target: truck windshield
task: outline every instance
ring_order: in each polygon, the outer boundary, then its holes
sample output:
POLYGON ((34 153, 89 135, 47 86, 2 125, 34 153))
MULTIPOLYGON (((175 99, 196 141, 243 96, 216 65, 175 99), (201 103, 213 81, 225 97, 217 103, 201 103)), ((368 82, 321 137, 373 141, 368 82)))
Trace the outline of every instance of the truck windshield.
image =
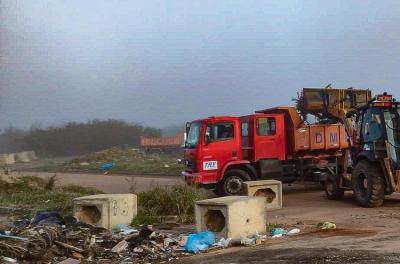
POLYGON ((194 122, 190 124, 190 126, 189 130, 185 144, 185 148, 195 148, 197 147, 200 136, 201 123, 199 120, 198 122, 194 122))
POLYGON ((387 137, 387 142, 389 143, 390 155, 392 160, 397 168, 399 168, 400 166, 400 108, 390 108, 392 109, 385 110, 384 113, 384 117, 386 125, 387 137))

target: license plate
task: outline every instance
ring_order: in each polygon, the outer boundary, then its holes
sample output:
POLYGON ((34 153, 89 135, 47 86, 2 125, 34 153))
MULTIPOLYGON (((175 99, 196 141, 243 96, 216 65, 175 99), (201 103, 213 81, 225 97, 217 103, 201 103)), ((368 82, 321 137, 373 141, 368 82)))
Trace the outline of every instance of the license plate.
POLYGON ((203 163, 203 170, 214 170, 218 169, 218 165, 217 161, 206 161, 204 162, 203 163))

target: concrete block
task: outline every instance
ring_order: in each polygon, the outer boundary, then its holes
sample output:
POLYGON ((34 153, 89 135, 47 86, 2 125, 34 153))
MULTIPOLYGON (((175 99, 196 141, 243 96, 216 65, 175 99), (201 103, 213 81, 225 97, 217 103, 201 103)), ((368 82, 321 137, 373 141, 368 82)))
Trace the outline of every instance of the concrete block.
POLYGON ((262 197, 232 196, 204 200, 196 202, 195 208, 196 220, 196 228, 198 232, 209 230, 213 232, 218 236, 228 238, 239 238, 245 236, 253 235, 257 232, 266 232, 266 200, 262 197))
POLYGON ((29 156, 29 152, 27 151, 23 151, 25 152, 21 152, 15 153, 15 158, 17 162, 30 162, 31 160, 29 156))
POLYGON ((0 154, 0 165, 11 165, 15 163, 15 155, 13 154, 0 154))
POLYGON ((31 162, 32 160, 36 160, 38 159, 36 155, 35 151, 31 151, 33 150, 29 151, 26 151, 26 154, 29 160, 30 158, 31 162))
POLYGON ((109 229, 113 228, 118 224, 130 224, 132 220, 137 214, 137 196, 133 194, 100 194, 98 195, 94 195, 81 197, 73 199, 73 213, 75 218, 82 222, 109 229))
POLYGON ((250 196, 258 196, 265 197, 267 202, 266 207, 267 205, 267 210, 281 209, 283 205, 282 188, 282 182, 275 180, 262 180, 258 181, 249 181, 244 183, 244 194, 250 196))

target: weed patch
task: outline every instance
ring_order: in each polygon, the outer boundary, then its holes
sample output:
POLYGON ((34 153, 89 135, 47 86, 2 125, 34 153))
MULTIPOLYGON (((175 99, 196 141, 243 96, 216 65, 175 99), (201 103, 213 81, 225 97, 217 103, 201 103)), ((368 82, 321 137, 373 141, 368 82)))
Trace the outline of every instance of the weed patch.
POLYGON ((177 215, 180 222, 184 223, 193 222, 194 218, 194 213, 195 201, 206 199, 206 195, 199 190, 186 185, 173 185, 175 186, 165 187, 157 186, 150 190, 149 191, 137 193, 138 197, 138 215, 133 221, 132 225, 147 224, 153 224, 157 222, 159 217, 171 215, 177 215))
POLYGON ((54 186, 55 177, 46 182, 46 181, 37 177, 29 176, 16 179, 14 182, 7 182, 0 179, 0 205, 10 207, 21 208, 33 211, 38 210, 53 210, 65 213, 71 213, 72 209, 72 200, 77 197, 95 194, 102 192, 94 188, 89 188, 75 185, 59 186, 54 186))

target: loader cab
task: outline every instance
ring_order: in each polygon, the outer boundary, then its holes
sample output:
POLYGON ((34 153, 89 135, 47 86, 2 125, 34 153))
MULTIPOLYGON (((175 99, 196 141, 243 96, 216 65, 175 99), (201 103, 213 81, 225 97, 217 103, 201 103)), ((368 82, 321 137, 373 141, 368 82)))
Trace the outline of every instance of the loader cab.
POLYGON ((400 145, 400 104, 392 100, 392 97, 388 95, 379 96, 361 109, 357 118, 359 126, 359 149, 355 154, 358 156, 362 156, 372 161, 378 158, 382 155, 389 155, 396 169, 400 167, 400 153, 399 149, 400 145))

